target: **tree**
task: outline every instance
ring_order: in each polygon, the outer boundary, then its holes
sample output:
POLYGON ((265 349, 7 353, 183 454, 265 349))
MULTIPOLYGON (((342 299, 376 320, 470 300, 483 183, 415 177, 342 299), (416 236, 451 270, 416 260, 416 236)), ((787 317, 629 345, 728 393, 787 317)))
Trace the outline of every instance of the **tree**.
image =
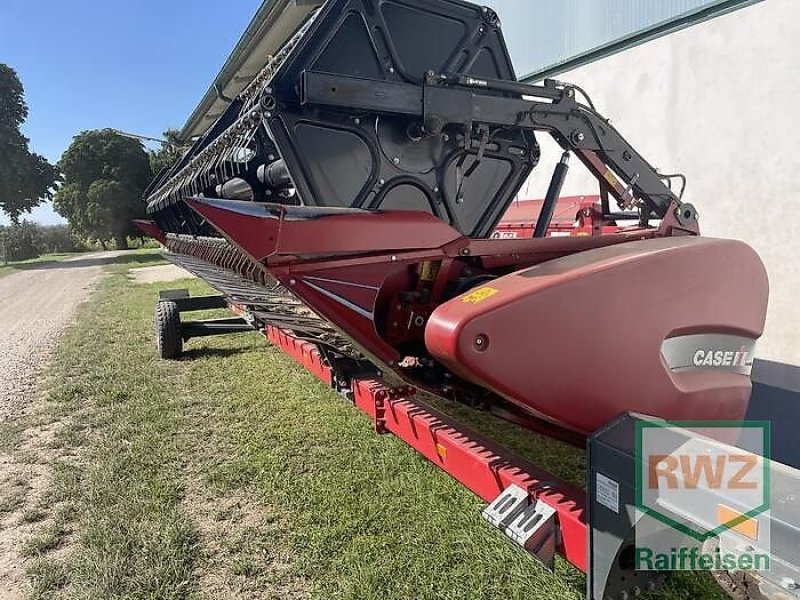
POLYGON ((33 223, 23 220, 22 222, 13 224, 8 227, 0 228, 0 241, 3 245, 0 248, 0 254, 2 254, 3 262, 20 261, 38 257, 41 253, 40 249, 41 243, 41 231, 40 227, 33 223))
POLYGON ((119 249, 127 248, 127 236, 137 234, 131 220, 144 216, 146 205, 141 195, 152 177, 149 159, 140 142, 120 135, 109 129, 82 132, 73 138, 73 142, 61 158, 59 165, 65 184, 56 192, 54 206, 57 212, 66 218, 75 232, 88 238, 96 239, 104 245, 106 241, 113 239, 119 249))
POLYGON ((38 226, 39 232, 39 243, 38 248, 41 253, 59 253, 74 252, 86 249, 80 241, 72 232, 68 225, 59 225, 38 226))
POLYGON ((163 137, 166 143, 162 143, 160 150, 150 152, 150 162, 152 171, 154 176, 158 174, 162 169, 172 167, 182 156, 186 149, 186 147, 182 145, 182 141, 179 136, 179 130, 175 129, 168 129, 163 132, 163 137))
POLYGON ((5 64, 0 64, 0 210, 8 215, 13 223, 17 223, 21 214, 29 211, 44 200, 51 198, 51 188, 58 176, 58 171, 42 156, 30 151, 28 138, 24 137, 19 128, 28 116, 28 108, 24 101, 24 89, 15 71, 5 64))

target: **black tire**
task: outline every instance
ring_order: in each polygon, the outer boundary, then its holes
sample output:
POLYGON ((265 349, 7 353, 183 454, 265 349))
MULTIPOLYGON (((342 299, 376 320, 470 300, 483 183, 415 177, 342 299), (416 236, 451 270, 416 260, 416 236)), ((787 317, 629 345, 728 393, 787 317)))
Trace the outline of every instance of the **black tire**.
POLYGON ((180 314, 176 303, 172 301, 159 301, 156 306, 154 314, 154 324, 158 353, 160 358, 165 359, 172 359, 176 358, 181 354, 183 342, 180 329, 180 314))

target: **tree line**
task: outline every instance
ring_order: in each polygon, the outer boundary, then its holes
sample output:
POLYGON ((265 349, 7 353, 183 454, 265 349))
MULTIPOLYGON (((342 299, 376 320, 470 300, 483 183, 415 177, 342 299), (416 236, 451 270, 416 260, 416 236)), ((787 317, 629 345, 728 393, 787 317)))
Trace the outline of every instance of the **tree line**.
POLYGON ((0 226, 0 264, 31 259, 46 254, 76 252, 89 249, 88 245, 76 236, 68 225, 49 225, 45 226, 23 220, 9 226, 0 226))
MULTIPOLYGON (((145 215, 146 206, 142 195, 147 185, 159 170, 174 163, 179 155, 176 130, 167 130, 164 134, 167 141, 158 151, 147 151, 139 140, 124 136, 111 129, 85 131, 79 132, 54 166, 42 156, 30 150, 29 141, 19 130, 29 114, 24 98, 24 88, 16 72, 10 66, 0 63, 0 211, 8 216, 12 226, 3 229, 0 249, 23 247, 30 249, 34 228, 20 219, 42 202, 52 201, 55 211, 69 222, 69 235, 80 240, 105 246, 113 241, 118 248, 128 248, 128 237, 140 237, 132 221, 145 215)), ((40 228, 38 237, 41 241, 49 236, 50 228, 40 228)))

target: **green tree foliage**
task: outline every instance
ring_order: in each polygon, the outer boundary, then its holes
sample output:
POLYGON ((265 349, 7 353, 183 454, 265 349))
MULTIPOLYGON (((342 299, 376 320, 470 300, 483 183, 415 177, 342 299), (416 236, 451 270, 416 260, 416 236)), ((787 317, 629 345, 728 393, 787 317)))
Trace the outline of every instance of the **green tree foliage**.
POLYGON ((55 225, 43 226, 24 220, 6 227, 0 226, 0 262, 18 261, 31 259, 47 253, 61 253, 81 251, 87 249, 71 231, 67 225, 55 225))
POLYGON ((140 142, 120 135, 109 129, 82 132, 76 136, 68 149, 62 156, 59 164, 65 183, 56 193, 54 204, 56 211, 67 219, 75 232, 90 239, 95 239, 102 243, 113 239, 118 248, 127 248, 127 236, 138 234, 131 220, 144 216, 146 207, 141 195, 152 177, 149 158, 140 142))
POLYGON ((38 248, 41 254, 50 253, 61 253, 82 251, 87 249, 73 233, 68 225, 50 225, 48 226, 38 226, 39 230, 39 239, 38 248))
POLYGON ((171 167, 180 159, 186 149, 179 137, 179 130, 175 129, 168 129, 163 132, 163 139, 168 143, 162 143, 160 150, 150 152, 150 162, 152 171, 155 177, 163 169, 171 167))
POLYGON ((19 128, 28 116, 28 109, 24 101, 24 89, 15 71, 5 64, 0 64, 0 210, 8 215, 13 223, 17 223, 21 214, 29 211, 46 199, 51 197, 50 189, 58 177, 57 169, 43 157, 30 151, 28 138, 24 137, 19 128))
POLYGON ((2 235, 0 235, 0 240, 2 247, 0 251, 3 255, 3 262, 25 260, 38 257, 41 253, 40 251, 41 233, 39 227, 33 223, 23 220, 22 222, 3 228, 2 235))

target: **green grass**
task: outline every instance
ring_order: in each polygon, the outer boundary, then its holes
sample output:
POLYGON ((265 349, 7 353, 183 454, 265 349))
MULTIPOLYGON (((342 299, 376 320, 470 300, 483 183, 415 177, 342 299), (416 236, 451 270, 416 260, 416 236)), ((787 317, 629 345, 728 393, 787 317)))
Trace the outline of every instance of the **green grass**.
MULTIPOLYGON (((62 528, 73 522, 75 548, 63 562, 47 556, 48 546, 57 547, 65 534, 44 528, 29 554, 41 557, 29 570, 38 598, 63 592, 82 598, 191 598, 216 595, 207 580, 210 573, 231 598, 249 593, 260 597, 392 599, 583 598, 585 576, 559 558, 553 575, 480 520, 481 503, 478 498, 392 436, 376 436, 369 419, 255 334, 193 340, 187 346, 187 359, 171 362, 155 359, 150 320, 159 287, 187 287, 195 294, 209 291, 200 281, 181 281, 171 285, 133 286, 124 275, 126 268, 152 263, 154 254, 126 256, 92 301, 81 308, 78 322, 61 344, 51 376, 50 412, 68 423, 55 443, 79 450, 80 459, 59 462, 50 500, 76 507, 62 528)), ((585 465, 582 453, 463 408, 440 403, 460 418, 503 438, 514 449, 564 477, 582 482, 585 465)), ((706 582, 691 578, 669 591, 673 599, 710 595, 706 582)), ((13 441, 16 432, 9 430, 3 436, 13 441)))
POLYGON ((55 593, 62 589, 68 582, 68 566, 62 562, 45 557, 35 559, 27 568, 26 572, 33 582, 33 588, 31 591, 31 597, 35 600, 42 600, 53 598, 55 593))
POLYGON ((51 522, 41 527, 31 536, 27 539, 21 548, 21 555, 27 557, 37 557, 57 548, 68 533, 65 523, 65 517, 59 515, 51 522))

